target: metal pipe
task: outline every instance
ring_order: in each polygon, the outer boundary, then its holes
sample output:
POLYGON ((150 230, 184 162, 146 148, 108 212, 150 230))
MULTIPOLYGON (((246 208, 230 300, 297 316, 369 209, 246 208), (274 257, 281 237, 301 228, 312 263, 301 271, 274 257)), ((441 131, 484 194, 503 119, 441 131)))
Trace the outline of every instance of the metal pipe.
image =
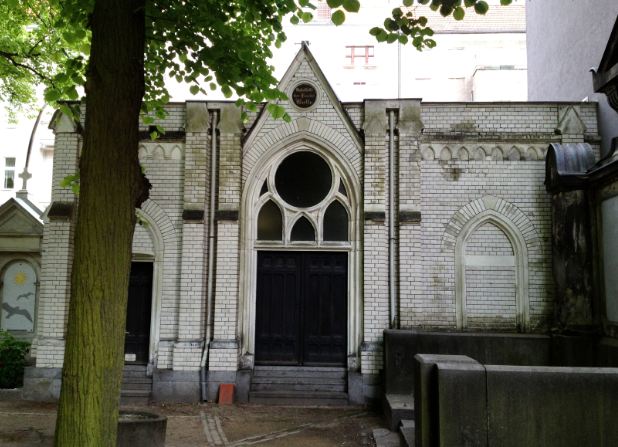
POLYGON ((214 225, 215 221, 214 217, 215 211, 216 189, 217 157, 217 123, 218 115, 215 109, 212 116, 211 131, 210 194, 209 211, 208 257, 207 288, 207 314, 204 353, 201 363, 202 368, 206 366, 209 348, 209 344, 212 338, 213 309, 212 309, 214 301, 213 293, 214 285, 214 252, 215 232, 214 225))
POLYGON ((389 202, 388 248, 389 250, 389 306, 390 328, 397 328, 397 321, 396 304, 397 300, 396 291, 396 273, 395 250, 396 246, 395 233, 395 162, 394 135, 394 110, 390 110, 389 112, 389 166, 388 170, 389 180, 388 196, 389 202))

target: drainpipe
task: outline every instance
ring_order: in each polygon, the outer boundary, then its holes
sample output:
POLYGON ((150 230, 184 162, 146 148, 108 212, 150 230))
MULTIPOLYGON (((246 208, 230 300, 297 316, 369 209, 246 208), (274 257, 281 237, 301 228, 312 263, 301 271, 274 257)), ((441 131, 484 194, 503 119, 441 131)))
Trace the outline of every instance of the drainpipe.
POLYGON ((203 354, 201 361, 202 383, 202 399, 205 400, 206 394, 206 373, 205 368, 207 363, 209 350, 209 344, 212 339, 213 316, 213 310, 214 298, 213 294, 214 284, 214 268, 215 216, 216 184, 217 162, 217 134, 218 112, 213 110, 211 129, 211 156, 210 189, 209 217, 208 252, 207 293, 206 323, 205 334, 205 344, 203 354))
POLYGON ((390 308, 389 319, 391 328, 397 328, 397 298, 396 294, 397 290, 396 283, 396 265, 395 258, 396 254, 395 225, 395 161, 394 134, 394 110, 388 110, 389 130, 389 144, 388 148, 389 152, 389 187, 388 191, 389 199, 389 218, 388 237, 389 259, 389 302, 390 308))

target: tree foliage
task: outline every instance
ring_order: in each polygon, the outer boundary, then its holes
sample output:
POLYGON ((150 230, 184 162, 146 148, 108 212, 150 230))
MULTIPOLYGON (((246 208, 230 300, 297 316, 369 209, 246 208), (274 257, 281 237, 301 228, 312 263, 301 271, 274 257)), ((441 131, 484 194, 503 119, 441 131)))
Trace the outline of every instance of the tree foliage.
MULTIPOLYGON (((215 0, 193 2, 182 0, 151 0, 146 2, 145 93, 142 109, 144 124, 153 124, 156 118, 164 117, 163 107, 170 99, 165 83, 167 77, 189 84, 191 94, 205 93, 220 88, 226 97, 238 96, 247 109, 254 111, 258 102, 282 99, 286 96, 277 89, 272 66, 268 63, 273 47, 279 47, 286 39, 283 27, 285 19, 294 24, 311 22, 316 5, 310 0, 231 1, 215 0)), ((95 0, 6 0, 0 4, 0 84, 0 99, 6 103, 11 111, 20 110, 35 100, 33 85, 45 84, 45 101, 70 114, 66 101, 78 100, 83 86, 90 48, 91 29, 89 23, 95 0)), ((443 15, 462 20, 468 8, 478 14, 485 14, 489 7, 485 0, 402 0, 402 7, 395 7, 383 23, 368 30, 378 42, 409 44, 420 50, 435 47, 433 32, 427 19, 413 8, 414 4, 426 5, 443 15)), ((344 24, 347 14, 358 12, 362 6, 360 0, 325 0, 332 10, 331 21, 336 25, 344 24)), ((286 119, 288 114, 273 105, 272 112, 286 119)), ((513 0, 500 0, 501 5, 509 5, 513 0)))

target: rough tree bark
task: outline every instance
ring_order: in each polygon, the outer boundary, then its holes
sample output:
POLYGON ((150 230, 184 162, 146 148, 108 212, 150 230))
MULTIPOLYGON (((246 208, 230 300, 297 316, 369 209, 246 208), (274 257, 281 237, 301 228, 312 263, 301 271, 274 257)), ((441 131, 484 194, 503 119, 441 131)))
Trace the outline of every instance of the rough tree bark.
POLYGON ((55 440, 56 446, 115 446, 116 440, 119 396, 123 363, 123 347, 132 238, 135 222, 135 209, 147 196, 148 184, 140 170, 137 152, 139 115, 144 88, 144 0, 96 0, 91 20, 92 42, 86 86, 86 113, 83 147, 80 160, 80 192, 75 233, 71 294, 62 381, 55 440))

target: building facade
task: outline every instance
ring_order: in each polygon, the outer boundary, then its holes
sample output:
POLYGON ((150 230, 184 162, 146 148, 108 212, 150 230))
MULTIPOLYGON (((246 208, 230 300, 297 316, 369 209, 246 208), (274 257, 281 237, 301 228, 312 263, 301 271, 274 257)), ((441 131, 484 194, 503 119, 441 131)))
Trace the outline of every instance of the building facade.
MULTIPOLYGON (((595 103, 426 103, 416 99, 366 100, 361 103, 340 103, 306 45, 302 46, 279 86, 290 98, 282 102, 292 121, 275 120, 264 107, 243 123, 240 109, 230 102, 191 102, 170 104, 163 125, 167 132, 159 141, 149 141, 147 127, 139 148, 140 160, 153 186, 149 198, 137 212, 141 223, 135 229, 127 324, 126 363, 143 365, 152 382, 149 396, 157 400, 213 400, 221 383, 236 383, 238 400, 250 399, 257 369, 270 366, 339 368, 345 372, 345 400, 358 403, 379 396, 383 361, 382 335, 385 328, 429 328, 457 331, 546 332, 552 325, 555 310, 552 279, 550 198, 545 189, 545 155, 549 144, 590 142, 599 157, 595 103)), ((55 120, 54 186, 43 239, 40 302, 37 317, 36 366, 26 371, 26 395, 32 398, 54 398, 58 394, 68 308, 75 196, 58 181, 76 171, 81 141, 78 127, 62 115, 55 120)))

